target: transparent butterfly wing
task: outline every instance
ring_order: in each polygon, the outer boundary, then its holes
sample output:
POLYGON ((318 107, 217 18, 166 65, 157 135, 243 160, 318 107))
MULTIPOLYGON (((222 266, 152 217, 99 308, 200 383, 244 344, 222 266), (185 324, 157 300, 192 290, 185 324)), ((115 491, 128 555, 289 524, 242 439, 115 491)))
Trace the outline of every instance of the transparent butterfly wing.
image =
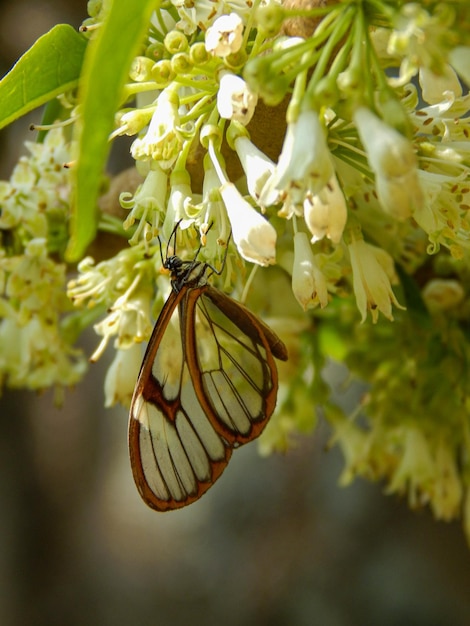
POLYGON ((180 324, 178 304, 184 295, 184 290, 178 294, 172 293, 165 305, 155 327, 145 356, 132 401, 129 425, 129 450, 135 482, 142 497, 149 506, 160 511, 170 510, 184 506, 198 499, 217 479, 225 468, 231 455, 231 448, 224 442, 206 417, 191 379, 186 361, 180 324))
POLYGON ((272 352, 279 358, 287 358, 285 347, 271 330, 245 308, 209 285, 185 285, 179 293, 173 292, 164 306, 151 338, 136 387, 131 407, 129 430, 129 448, 134 478, 143 499, 151 507, 161 511, 179 508, 196 500, 214 483, 226 467, 234 447, 252 440, 260 434, 275 408, 277 389, 277 372, 272 352))

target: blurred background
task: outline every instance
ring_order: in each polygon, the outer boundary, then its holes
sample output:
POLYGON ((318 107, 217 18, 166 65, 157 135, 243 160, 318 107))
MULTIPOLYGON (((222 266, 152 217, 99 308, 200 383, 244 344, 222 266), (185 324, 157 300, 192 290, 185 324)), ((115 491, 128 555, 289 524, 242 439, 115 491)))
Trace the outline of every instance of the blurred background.
MULTIPOLYGON (((146 508, 134 486, 127 453, 127 413, 124 409, 104 410, 103 381, 107 358, 92 366, 81 387, 67 392, 63 408, 54 408, 51 392, 40 396, 25 392, 7 392, 0 400, 0 626, 125 626, 129 625, 260 626, 468 626, 470 622, 470 552, 459 523, 436 523, 428 512, 411 513, 404 502, 382 495, 381 486, 358 482, 345 489, 336 486, 343 464, 338 450, 324 451, 329 429, 322 423, 311 438, 303 438, 286 456, 259 457, 256 443, 236 451, 223 477, 199 502, 177 512, 160 514, 146 508)), ((18 1, 0 3, 0 67, 3 75, 35 39, 57 23, 66 22, 77 28, 86 14, 86 1, 18 1)), ((0 178, 7 178, 20 152, 30 122, 41 120, 37 113, 0 133, 0 178)), ((83 346, 89 355, 97 344, 91 331, 83 339, 83 346)), ((349 390, 340 401, 352 402, 359 391, 349 390)))

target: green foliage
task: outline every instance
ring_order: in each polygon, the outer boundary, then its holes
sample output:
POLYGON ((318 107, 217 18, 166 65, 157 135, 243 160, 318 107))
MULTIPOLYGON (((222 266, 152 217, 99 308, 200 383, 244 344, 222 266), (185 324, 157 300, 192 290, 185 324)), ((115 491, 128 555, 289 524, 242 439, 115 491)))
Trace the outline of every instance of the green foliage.
POLYGON ((96 38, 91 41, 86 54, 81 81, 81 91, 80 95, 82 122, 76 129, 78 147, 77 166, 74 170, 76 179, 73 207, 71 235, 67 256, 69 261, 75 261, 82 257, 84 251, 95 237, 97 225, 96 212, 96 201, 99 191, 102 171, 109 151, 108 137, 113 128, 115 111, 122 105, 124 82, 128 76, 131 63, 148 28, 151 13, 156 7, 156 0, 141 0, 137 3, 113 2, 96 38))
POLYGON ((67 91, 77 87, 82 66, 87 40, 68 25, 63 24, 56 26, 36 41, 33 45, 18 61, 11 70, 0 82, 0 129, 29 112, 67 91))

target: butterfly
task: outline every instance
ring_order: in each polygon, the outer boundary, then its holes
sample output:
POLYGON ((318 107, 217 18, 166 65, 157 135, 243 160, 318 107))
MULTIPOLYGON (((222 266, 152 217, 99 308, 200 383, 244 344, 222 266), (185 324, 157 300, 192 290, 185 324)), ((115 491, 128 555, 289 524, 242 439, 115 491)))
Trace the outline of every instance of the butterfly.
MULTIPOLYGON (((131 403, 129 425, 129 451, 134 480, 141 496, 147 505, 158 511, 174 510, 194 502, 210 488, 223 472, 230 459, 233 449, 258 438, 276 407, 278 377, 275 359, 288 360, 287 350, 284 344, 270 328, 243 305, 217 289, 208 282, 209 275, 222 273, 206 262, 183 260, 175 254, 164 258, 160 242, 160 250, 163 267, 170 271, 172 290, 158 317, 145 354, 131 403)), ((173 232, 175 244, 177 224, 173 232)))

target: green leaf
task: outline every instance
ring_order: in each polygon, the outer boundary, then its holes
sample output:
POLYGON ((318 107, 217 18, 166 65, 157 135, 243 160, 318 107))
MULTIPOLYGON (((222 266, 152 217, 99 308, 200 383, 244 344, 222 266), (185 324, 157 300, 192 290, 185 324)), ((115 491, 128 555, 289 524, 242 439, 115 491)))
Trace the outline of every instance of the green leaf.
POLYGON ((17 62, 10 71, 0 82, 0 129, 58 95, 78 85, 78 80, 87 43, 85 38, 68 25, 63 24, 56 26, 36 41, 33 45, 17 62))
POLYGON ((102 178, 102 172, 109 150, 108 137, 113 128, 115 113, 122 104, 124 82, 128 76, 130 66, 149 27, 151 14, 159 0, 141 0, 137 2, 126 2, 116 0, 110 4, 110 9, 95 38, 91 41, 86 53, 79 97, 82 116, 81 124, 76 125, 76 138, 78 149, 77 164, 73 171, 75 176, 75 191, 71 227, 71 237, 66 254, 67 261, 75 262, 83 256, 86 248, 95 238, 97 226, 97 199, 102 178))

